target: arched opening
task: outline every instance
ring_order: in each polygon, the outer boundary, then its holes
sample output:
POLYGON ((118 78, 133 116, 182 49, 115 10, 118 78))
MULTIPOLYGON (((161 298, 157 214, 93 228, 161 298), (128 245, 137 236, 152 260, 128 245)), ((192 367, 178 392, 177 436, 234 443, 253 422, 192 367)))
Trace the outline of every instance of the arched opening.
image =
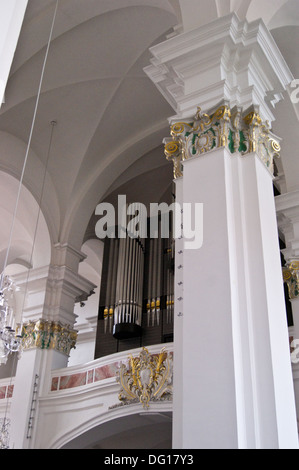
POLYGON ((74 439, 62 447, 62 449, 156 449, 172 449, 172 413, 169 412, 153 413, 146 412, 118 418, 95 427, 74 439))

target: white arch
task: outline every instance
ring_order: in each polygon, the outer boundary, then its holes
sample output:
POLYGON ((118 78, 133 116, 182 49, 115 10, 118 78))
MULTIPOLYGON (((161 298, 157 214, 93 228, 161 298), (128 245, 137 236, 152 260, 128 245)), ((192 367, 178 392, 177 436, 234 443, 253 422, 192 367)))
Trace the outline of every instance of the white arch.
MULTIPOLYGON (((21 176, 21 170, 23 166, 25 157, 27 144, 23 141, 9 133, 4 131, 0 131, 0 171, 19 180, 21 176)), ((46 221, 52 243, 57 242, 60 222, 60 208, 58 200, 56 188, 49 173, 47 173, 42 201, 42 211, 46 221)), ((40 201, 41 195, 42 182, 44 177, 45 167, 41 160, 32 149, 30 149, 24 176, 23 185, 24 187, 23 192, 29 191, 32 196, 36 201, 40 201)), ((11 199, 15 195, 17 190, 14 185, 12 190, 11 199)), ((48 135, 50 131, 50 124, 49 125, 48 135)))
POLYGON ((31 267, 36 268, 48 265, 50 263, 51 251, 51 244, 49 232, 43 213, 39 209, 37 202, 28 189, 23 186, 21 192, 18 207, 14 224, 13 223, 13 215, 16 205, 16 199, 19 186, 19 181, 12 176, 0 170, 0 219, 2 222, 0 225, 0 271, 2 272, 6 255, 9 247, 7 266, 14 264, 18 266, 18 270, 22 265, 24 271, 31 267), (12 238, 10 248, 9 243, 11 229, 12 227, 12 238))
POLYGON ((268 25, 270 30, 284 26, 295 26, 299 25, 299 19, 298 0, 288 0, 286 4, 285 2, 282 7, 273 15, 268 25))
MULTIPOLYGON (((160 406, 155 412, 143 413, 138 412, 139 409, 127 410, 128 415, 120 417, 114 416, 82 434, 62 447, 64 449, 77 449, 87 447, 103 448, 103 443, 114 449, 120 448, 125 449, 127 443, 135 449, 142 448, 143 449, 158 448, 155 446, 167 443, 170 449, 172 438, 172 412, 164 410, 160 406)), ((168 448, 163 445, 163 449, 168 448)))
MULTIPOLYGON (((179 20, 182 24, 183 31, 188 31, 200 26, 207 24, 217 18, 235 12, 241 20, 247 19, 249 22, 257 19, 262 18, 266 25, 269 25, 272 19, 290 0, 259 0, 169 0, 174 9, 179 20)), ((289 18, 284 17, 287 22, 289 18)), ((284 20, 281 17, 280 22, 284 20)))

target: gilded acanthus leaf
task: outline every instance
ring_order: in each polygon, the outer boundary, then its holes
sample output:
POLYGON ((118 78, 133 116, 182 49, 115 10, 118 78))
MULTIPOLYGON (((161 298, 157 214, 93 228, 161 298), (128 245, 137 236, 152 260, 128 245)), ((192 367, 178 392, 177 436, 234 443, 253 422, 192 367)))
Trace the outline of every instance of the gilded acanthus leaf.
POLYGON ((172 359, 163 348, 159 355, 150 355, 147 349, 143 348, 138 357, 129 356, 128 366, 122 364, 117 374, 117 380, 121 386, 121 390, 119 396, 119 400, 123 403, 129 403, 134 401, 138 401, 142 404, 144 408, 148 408, 150 400, 158 400, 168 398, 172 395, 172 359))

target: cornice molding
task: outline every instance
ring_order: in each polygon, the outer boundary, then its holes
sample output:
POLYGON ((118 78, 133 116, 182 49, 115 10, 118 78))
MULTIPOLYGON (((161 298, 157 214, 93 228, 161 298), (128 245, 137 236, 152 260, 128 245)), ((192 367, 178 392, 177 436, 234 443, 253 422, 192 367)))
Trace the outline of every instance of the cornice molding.
POLYGON ((236 14, 230 14, 201 27, 178 35, 149 49, 153 56, 151 64, 143 70, 157 87, 163 96, 175 110, 180 118, 194 115, 198 104, 206 111, 214 106, 223 98, 229 100, 232 106, 239 105, 245 109, 253 104, 259 106, 262 119, 270 122, 274 119, 272 111, 274 105, 283 98, 282 93, 293 79, 292 75, 272 36, 261 19, 251 23, 239 20, 236 14))

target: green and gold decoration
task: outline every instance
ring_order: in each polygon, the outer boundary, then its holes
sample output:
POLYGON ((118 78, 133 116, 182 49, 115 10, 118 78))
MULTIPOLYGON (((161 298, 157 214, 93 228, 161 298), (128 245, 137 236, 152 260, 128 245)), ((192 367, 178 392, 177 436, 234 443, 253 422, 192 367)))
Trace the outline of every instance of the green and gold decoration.
POLYGON ((286 284, 287 284, 290 299, 295 299, 299 297, 299 260, 292 260, 287 263, 287 265, 282 268, 283 270, 283 279, 286 284))
POLYGON ((22 349, 25 350, 36 348, 51 350, 55 350, 68 356, 72 348, 75 348, 77 337, 77 332, 68 326, 61 324, 63 323, 58 322, 42 320, 31 321, 23 325, 22 336, 22 349))
POLYGON ((173 161, 174 173, 174 177, 179 179, 183 174, 182 162, 188 159, 196 157, 217 148, 225 147, 233 154, 237 153, 244 155, 254 152, 256 152, 262 161, 272 174, 274 173, 274 157, 279 157, 280 147, 279 140, 270 130, 268 122, 263 123, 258 111, 253 107, 244 113, 241 108, 235 107, 232 109, 226 104, 224 104, 208 114, 202 113, 200 107, 192 120, 179 121, 172 124, 170 129, 171 137, 164 140, 165 146, 165 154, 167 159, 173 161))

